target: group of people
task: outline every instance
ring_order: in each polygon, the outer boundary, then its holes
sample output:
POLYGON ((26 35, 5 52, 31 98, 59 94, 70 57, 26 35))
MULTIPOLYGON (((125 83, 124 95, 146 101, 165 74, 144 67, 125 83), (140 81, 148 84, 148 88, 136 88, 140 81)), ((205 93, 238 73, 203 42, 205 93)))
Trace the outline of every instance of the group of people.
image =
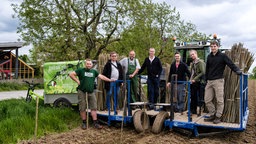
POLYGON ((221 120, 224 108, 224 75, 223 75, 226 65, 233 71, 238 75, 242 74, 241 70, 237 67, 227 55, 219 51, 219 45, 218 41, 214 40, 209 43, 210 45, 211 53, 208 55, 206 63, 202 60, 198 58, 197 51, 191 49, 189 52, 192 61, 190 65, 190 69, 189 71, 187 64, 181 61, 181 56, 179 52, 175 52, 175 60, 170 67, 170 71, 167 85, 168 87, 173 80, 173 75, 175 75, 177 81, 177 102, 175 106, 175 111, 183 113, 184 109, 185 89, 185 84, 180 81, 185 81, 189 79, 191 83, 191 102, 190 109, 192 114, 197 114, 197 107, 202 105, 204 101, 206 107, 209 112, 209 116, 203 120, 207 122, 212 122, 215 124, 221 123, 221 120), (216 108, 214 103, 213 99, 216 99, 216 108))
POLYGON ((195 50, 190 50, 189 53, 192 60, 190 67, 190 70, 187 65, 187 64, 182 61, 181 60, 181 56, 179 52, 175 52, 175 61, 171 64, 170 71, 168 79, 167 87, 169 87, 172 81, 174 84, 176 81, 177 85, 175 90, 174 88, 173 91, 177 90, 177 94, 176 99, 177 97, 177 102, 174 102, 175 106, 175 107, 174 111, 182 113, 184 111, 185 93, 185 87, 186 83, 184 83, 188 78, 191 83, 191 104, 190 109, 193 115, 197 113, 197 106, 200 106, 199 102, 203 100, 204 90, 202 89, 205 84, 205 78, 204 80, 205 72, 205 65, 204 61, 198 58, 197 51, 195 50))
MULTIPOLYGON (((93 119, 95 128, 102 128, 102 126, 98 123, 96 110, 97 108, 96 98, 93 90, 95 78, 99 77, 101 79, 105 81, 105 88, 107 92, 107 104, 109 104, 109 98, 113 93, 113 82, 117 80, 129 79, 131 83, 131 101, 135 102, 140 100, 137 94, 138 84, 138 75, 142 73, 146 68, 148 77, 147 84, 149 109, 153 109, 154 105, 157 101, 159 96, 159 90, 160 76, 163 68, 160 59, 155 56, 155 48, 149 48, 149 55, 147 58, 146 57, 141 67, 139 61, 135 57, 135 51, 130 51, 128 57, 117 62, 117 52, 110 52, 110 58, 105 65, 102 74, 99 74, 96 70, 92 69, 93 65, 91 59, 86 59, 85 68, 80 68, 70 73, 70 77, 78 84, 78 94, 80 115, 82 120, 82 129, 86 129, 86 93, 88 93, 88 105, 91 110, 92 119, 93 119)), ((186 63, 182 62, 180 52, 175 52, 175 60, 171 65, 168 80, 167 87, 171 86, 173 76, 176 76, 177 84, 176 91, 177 89, 177 102, 175 105, 175 112, 184 112, 185 90, 185 84, 181 81, 187 81, 187 78, 191 83, 191 107, 190 107, 192 114, 197 114, 198 98, 203 98, 210 116, 204 120, 212 122, 216 124, 221 122, 221 118, 224 106, 224 82, 223 73, 226 65, 239 75, 242 73, 238 67, 223 53, 219 52, 219 43, 216 41, 212 41, 210 45, 211 49, 211 53, 208 55, 206 65, 204 61, 198 58, 197 51, 193 50, 189 52, 192 61, 189 69, 186 63), (213 101, 215 97, 217 101, 216 109, 213 101)), ((122 83, 118 83, 116 86, 118 92, 122 83)))

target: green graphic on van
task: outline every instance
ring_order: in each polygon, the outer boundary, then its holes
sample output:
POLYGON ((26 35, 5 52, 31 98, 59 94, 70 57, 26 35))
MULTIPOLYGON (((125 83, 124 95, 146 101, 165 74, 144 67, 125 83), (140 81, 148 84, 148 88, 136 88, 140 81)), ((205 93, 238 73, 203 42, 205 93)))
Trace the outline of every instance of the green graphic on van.
POLYGON ((80 67, 84 67, 84 63, 80 61, 66 61, 62 62, 49 62, 44 64, 44 90, 45 94, 58 94, 71 93, 75 93, 77 92, 76 87, 77 89, 77 83, 76 83, 69 77, 69 73, 75 70, 80 67))

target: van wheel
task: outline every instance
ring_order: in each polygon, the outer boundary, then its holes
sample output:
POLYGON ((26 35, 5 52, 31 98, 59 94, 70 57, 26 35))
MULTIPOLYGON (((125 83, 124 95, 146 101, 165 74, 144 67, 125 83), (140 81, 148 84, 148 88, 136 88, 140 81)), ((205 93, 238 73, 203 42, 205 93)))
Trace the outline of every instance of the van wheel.
POLYGON ((71 103, 65 98, 58 98, 58 99, 54 101, 53 106, 56 107, 71 107, 71 103))
POLYGON ((133 121, 135 129, 137 132, 142 132, 148 129, 149 129, 150 123, 150 122, 149 118, 147 114, 141 110, 139 110, 135 112, 133 116, 133 121))
POLYGON ((158 113, 154 121, 152 128, 152 132, 156 134, 160 133, 163 129, 164 127, 164 121, 168 118, 169 114, 165 111, 161 111, 160 113, 159 111, 159 115, 158 113))

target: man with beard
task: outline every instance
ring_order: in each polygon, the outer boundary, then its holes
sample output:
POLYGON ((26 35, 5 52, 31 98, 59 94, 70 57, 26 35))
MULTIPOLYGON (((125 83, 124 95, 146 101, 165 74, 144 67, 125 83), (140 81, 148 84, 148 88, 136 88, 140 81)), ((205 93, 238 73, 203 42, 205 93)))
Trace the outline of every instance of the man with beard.
POLYGON ((131 98, 132 102, 135 102, 140 101, 140 100, 137 94, 138 84, 138 78, 137 74, 140 68, 140 65, 138 59, 135 58, 135 51, 133 50, 132 49, 129 53, 129 57, 125 58, 123 58, 120 62, 124 69, 126 75, 126 79, 129 80, 130 80, 131 94, 131 98))

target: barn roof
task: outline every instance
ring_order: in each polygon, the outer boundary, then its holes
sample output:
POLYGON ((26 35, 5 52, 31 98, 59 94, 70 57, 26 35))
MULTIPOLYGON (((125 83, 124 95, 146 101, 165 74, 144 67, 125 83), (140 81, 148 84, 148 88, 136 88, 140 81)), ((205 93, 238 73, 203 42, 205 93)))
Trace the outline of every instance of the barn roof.
POLYGON ((0 50, 11 50, 15 49, 20 48, 23 46, 23 42, 3 42, 5 43, 0 43, 0 50))

